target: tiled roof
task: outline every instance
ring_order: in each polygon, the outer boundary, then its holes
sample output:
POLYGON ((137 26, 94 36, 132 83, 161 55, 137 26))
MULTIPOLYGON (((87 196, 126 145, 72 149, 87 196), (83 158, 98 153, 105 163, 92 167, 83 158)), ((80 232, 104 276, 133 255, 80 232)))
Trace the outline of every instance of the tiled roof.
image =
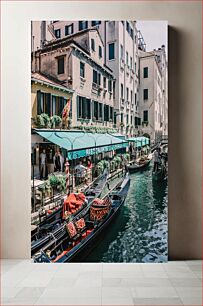
POLYGON ((64 90, 69 92, 73 92, 72 90, 66 87, 59 82, 56 81, 58 80, 53 80, 53 79, 40 73, 34 72, 36 73, 32 73, 31 77, 32 81, 37 81, 46 85, 49 85, 53 87, 57 87, 59 89, 64 90))

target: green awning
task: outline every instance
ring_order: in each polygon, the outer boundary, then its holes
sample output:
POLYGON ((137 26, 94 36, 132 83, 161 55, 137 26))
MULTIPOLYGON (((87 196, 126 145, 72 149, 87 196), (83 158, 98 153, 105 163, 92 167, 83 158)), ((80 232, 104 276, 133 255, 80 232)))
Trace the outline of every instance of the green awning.
POLYGON ((125 135, 123 135, 119 133, 112 133, 111 135, 120 139, 125 140, 125 135))
POLYGON ((50 142, 55 144, 60 147, 68 151, 67 156, 70 160, 96 154, 94 153, 99 153, 111 151, 126 147, 128 146, 128 142, 123 140, 115 137, 109 134, 90 133, 79 131, 62 131, 46 130, 48 131, 42 130, 35 130, 36 133, 50 142))
POLYGON ((136 148, 142 147, 149 144, 149 138, 145 137, 132 137, 126 140, 129 142, 134 142, 136 147, 138 147, 136 148))

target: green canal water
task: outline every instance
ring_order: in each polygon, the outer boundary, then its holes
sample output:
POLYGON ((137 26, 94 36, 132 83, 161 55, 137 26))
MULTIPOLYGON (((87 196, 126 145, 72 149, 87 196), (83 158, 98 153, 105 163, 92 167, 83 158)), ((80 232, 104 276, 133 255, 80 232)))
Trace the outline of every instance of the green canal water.
POLYGON ((100 237, 94 248, 89 254, 84 261, 87 262, 105 262, 110 263, 129 262, 163 262, 167 261, 168 248, 167 247, 168 238, 167 227, 167 216, 168 190, 167 181, 161 182, 152 182, 152 170, 151 167, 143 172, 139 172, 131 175, 131 183, 126 200, 119 213, 114 220, 100 237))

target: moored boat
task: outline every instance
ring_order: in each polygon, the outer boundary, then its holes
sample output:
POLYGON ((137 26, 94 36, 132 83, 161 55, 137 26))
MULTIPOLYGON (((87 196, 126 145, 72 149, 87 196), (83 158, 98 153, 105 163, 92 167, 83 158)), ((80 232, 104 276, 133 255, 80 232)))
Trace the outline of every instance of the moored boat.
POLYGON ((154 172, 152 173, 152 177, 153 181, 157 182, 160 181, 164 180, 166 178, 167 172, 165 166, 161 164, 159 168, 154 172))
MULTIPOLYGON (((82 209, 87 209, 95 198, 99 197, 107 183, 108 176, 108 172, 104 170, 104 173, 96 179, 94 183, 88 188, 84 194, 84 198, 83 199, 82 195, 72 194, 66 199, 64 204, 61 208, 60 217, 52 222, 44 223, 37 228, 34 235, 32 235, 31 250, 31 255, 33 255, 46 245, 46 244, 61 238, 64 234, 64 223, 66 216, 70 216, 74 218, 84 210, 82 209), (72 201, 74 195, 79 204, 80 200, 82 205, 78 205, 77 209, 67 211, 70 206, 67 206, 66 200, 68 199, 71 205, 73 204, 72 201), (71 196, 71 201, 69 200, 71 196)), ((75 206, 76 208, 76 204, 75 202, 75 206)))
POLYGON ((91 246, 101 233, 107 228, 110 223, 118 213, 126 198, 130 184, 130 179, 127 173, 123 180, 103 199, 95 199, 89 208, 85 212, 80 214, 76 219, 71 221, 65 225, 66 235, 62 239, 57 241, 53 244, 45 247, 41 252, 33 257, 34 262, 55 262, 60 263, 81 260, 87 250, 91 250, 91 246))
POLYGON ((147 157, 143 157, 139 159, 133 163, 129 165, 128 164, 128 169, 129 173, 133 173, 137 172, 141 170, 145 170, 149 165, 152 159, 152 155, 150 153, 147 157))

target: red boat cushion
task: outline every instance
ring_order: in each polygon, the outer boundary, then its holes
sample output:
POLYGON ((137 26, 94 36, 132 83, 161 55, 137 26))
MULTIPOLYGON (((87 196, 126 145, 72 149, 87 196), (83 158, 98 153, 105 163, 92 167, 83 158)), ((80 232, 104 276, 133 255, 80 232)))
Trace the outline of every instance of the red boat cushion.
POLYGON ((73 222, 69 222, 66 226, 68 232, 71 238, 72 238, 77 235, 77 231, 73 222))
POLYGON ((78 230, 80 230, 84 229, 86 225, 85 222, 84 218, 83 218, 79 219, 79 220, 75 222, 75 225, 78 230))

